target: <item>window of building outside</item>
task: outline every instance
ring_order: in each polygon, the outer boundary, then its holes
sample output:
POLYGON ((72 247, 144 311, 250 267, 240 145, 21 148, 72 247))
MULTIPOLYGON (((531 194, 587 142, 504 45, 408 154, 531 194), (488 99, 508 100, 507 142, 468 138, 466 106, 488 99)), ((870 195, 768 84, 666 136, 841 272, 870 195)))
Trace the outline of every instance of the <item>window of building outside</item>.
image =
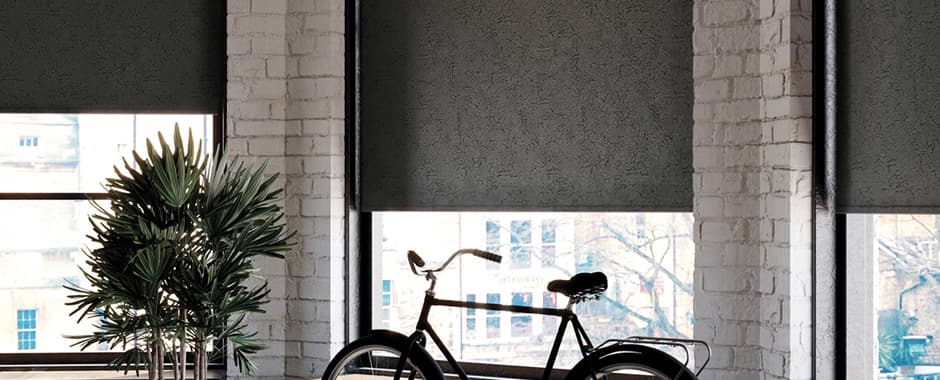
POLYGON ((36 327, 37 309, 21 309, 17 311, 17 350, 36 350, 36 327))
MULTIPOLYGON (((211 115, 186 115, 0 114, 0 193, 18 193, 20 199, 0 199, 0 327, 0 353, 30 352, 79 352, 65 336, 88 334, 95 331, 98 319, 88 318, 78 325, 76 316, 69 315, 73 308, 65 305, 70 292, 62 287, 70 283, 85 287, 89 286, 79 268, 85 265, 83 250, 93 248, 86 236, 91 232, 88 216, 94 212, 90 201, 66 196, 66 193, 102 194, 102 181, 113 174, 115 165, 123 167, 122 158, 131 159, 131 150, 145 148, 146 138, 156 138, 158 131, 171 140, 175 122, 179 124, 184 134, 191 131, 195 140, 211 149, 213 122, 211 115)), ((89 349, 106 351, 109 347, 101 345, 89 349)))
MULTIPOLYGON (((501 265, 468 255, 452 263, 438 278, 437 293, 438 298, 539 307, 566 307, 567 297, 545 290, 549 281, 568 278, 578 272, 603 271, 608 277, 608 289, 599 300, 577 304, 575 309, 594 343, 636 335, 691 338, 693 329, 692 290, 694 255, 691 213, 675 213, 420 212, 383 212, 373 214, 373 294, 374 310, 391 309, 389 313, 374 312, 373 328, 387 328, 409 334, 413 331, 428 283, 410 271, 406 258, 406 251, 415 250, 431 266, 439 264, 458 248, 481 248, 504 256, 501 265), (385 283, 393 283, 391 305, 385 305, 385 283)), ((557 317, 506 312, 435 307, 430 313, 430 322, 458 360, 528 366, 544 366, 560 321, 557 317)), ((557 367, 568 368, 580 358, 573 335, 569 329, 557 367)), ((429 351, 441 360, 444 356, 432 346, 429 351)))
POLYGON ((849 353, 848 357, 868 355, 875 374, 867 374, 868 378, 896 378, 915 373, 928 379, 940 375, 940 345, 934 339, 940 336, 940 251, 937 246, 940 239, 940 215, 868 214, 847 215, 846 246, 848 289, 848 338, 866 340, 854 345, 868 348, 849 353))

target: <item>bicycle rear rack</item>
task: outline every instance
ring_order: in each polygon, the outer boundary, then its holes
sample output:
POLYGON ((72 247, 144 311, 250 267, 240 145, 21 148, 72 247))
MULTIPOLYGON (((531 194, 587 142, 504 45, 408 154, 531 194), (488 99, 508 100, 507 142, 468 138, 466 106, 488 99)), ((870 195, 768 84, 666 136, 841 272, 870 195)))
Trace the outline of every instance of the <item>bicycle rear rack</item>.
POLYGON ((639 336, 632 336, 625 339, 610 339, 599 345, 596 349, 609 346, 624 344, 637 344, 652 345, 676 347, 681 348, 685 354, 685 360, 682 364, 687 367, 692 357, 688 347, 703 346, 705 349, 706 357, 700 368, 695 373, 696 378, 704 370, 710 360, 711 354, 711 350, 709 346, 705 341, 689 339, 649 337, 639 336))

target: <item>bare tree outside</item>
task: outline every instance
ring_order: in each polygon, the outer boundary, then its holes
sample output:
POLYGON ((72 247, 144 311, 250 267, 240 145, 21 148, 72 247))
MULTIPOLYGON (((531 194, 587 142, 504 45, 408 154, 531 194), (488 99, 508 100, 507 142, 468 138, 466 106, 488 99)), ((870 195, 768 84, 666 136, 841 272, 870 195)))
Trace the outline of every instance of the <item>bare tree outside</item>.
MULTIPOLYGON (((381 290, 388 289, 387 304, 377 305, 375 327, 409 330, 416 318, 408 313, 420 299, 423 284, 414 280, 403 263, 405 250, 414 249, 432 263, 436 254, 462 247, 482 248, 504 255, 500 265, 464 257, 453 274, 443 274, 439 287, 441 296, 481 302, 494 302, 541 307, 566 307, 567 298, 546 291, 546 284, 553 279, 566 279, 577 273, 601 271, 608 276, 608 289, 599 299, 578 304, 575 309, 595 344, 611 338, 624 338, 633 335, 690 338, 694 321, 692 313, 694 252, 691 214, 647 213, 383 213, 381 227, 373 230, 382 231, 381 290)), ((460 347, 458 354, 464 361, 515 360, 514 364, 540 365, 546 354, 558 326, 556 318, 505 313, 490 313, 480 310, 466 314, 456 311, 432 320, 439 332, 448 326, 445 341, 453 347, 460 347)), ((561 357, 562 363, 578 358, 575 352, 570 358, 561 357)))

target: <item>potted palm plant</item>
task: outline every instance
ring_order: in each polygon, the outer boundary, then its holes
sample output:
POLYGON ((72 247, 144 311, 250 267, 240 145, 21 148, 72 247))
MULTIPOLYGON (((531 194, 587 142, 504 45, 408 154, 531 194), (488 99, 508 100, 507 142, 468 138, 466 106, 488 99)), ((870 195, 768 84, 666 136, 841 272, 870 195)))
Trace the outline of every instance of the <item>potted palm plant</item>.
POLYGON ((261 256, 281 258, 292 248, 291 234, 287 233, 280 201, 282 190, 273 186, 276 176, 264 177, 264 164, 256 167, 218 153, 212 158, 203 153, 202 146, 194 147, 192 134, 185 143, 177 125, 171 145, 159 134, 157 147, 148 139, 144 155, 134 152, 132 163, 124 161, 123 169, 115 168, 115 176, 104 183, 110 203, 94 203, 97 213, 89 218, 94 232, 90 237, 96 248, 86 250, 86 267, 81 269, 90 286, 66 286, 74 292, 69 303, 79 318, 94 317, 98 319, 97 332, 74 337, 81 349, 103 343, 124 351, 111 365, 125 370, 147 366, 149 379, 164 379, 164 366, 171 363, 173 379, 182 379, 186 376, 187 352, 192 352, 193 379, 205 380, 210 356, 222 352, 210 349, 225 341, 240 372, 251 373, 255 366, 247 356, 265 348, 248 329, 245 317, 248 313, 262 312, 269 290, 266 281, 255 276, 254 258, 261 256))

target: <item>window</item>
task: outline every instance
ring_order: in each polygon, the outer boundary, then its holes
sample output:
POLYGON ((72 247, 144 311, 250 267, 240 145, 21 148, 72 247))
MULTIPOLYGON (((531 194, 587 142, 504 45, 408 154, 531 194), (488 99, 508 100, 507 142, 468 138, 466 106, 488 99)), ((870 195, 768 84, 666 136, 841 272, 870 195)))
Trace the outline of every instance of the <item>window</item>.
POLYGON ((21 309, 17 311, 17 327, 16 331, 17 335, 17 350, 36 350, 36 335, 37 325, 36 321, 37 313, 37 309, 21 309))
MULTIPOLYGON (((495 221, 487 220, 486 223, 486 250, 490 252, 500 254, 500 234, 499 225, 495 221)), ((501 263, 498 263, 487 261, 486 268, 489 270, 494 270, 499 269, 501 263)))
POLYGON ((551 219, 542 220, 541 233, 542 237, 541 241, 542 263, 542 267, 550 267, 555 265, 555 257, 556 253, 555 249, 556 237, 556 232, 555 221, 551 219))
MULTIPOLYGON (((476 339, 476 309, 465 309, 465 330, 466 338, 470 340, 476 339)), ((476 302, 476 298, 475 294, 466 294, 466 302, 476 302)))
MULTIPOLYGON (((530 336, 532 333, 532 316, 527 314, 514 314, 511 318, 511 337, 521 337, 530 336)), ((517 306, 532 306, 532 293, 526 292, 518 292, 516 293, 512 293, 512 305, 517 306)))
POLYGON ((635 217, 635 221, 636 225, 635 230, 635 234, 637 241, 643 241, 647 238, 646 235, 646 219, 644 214, 637 214, 635 217))
POLYGON ((19 146, 22 147, 38 147, 38 137, 34 136, 20 136, 19 139, 19 146))
POLYGON ((476 319, 472 317, 468 317, 466 320, 466 338, 470 340, 475 339, 476 337, 476 319))
POLYGON ((589 249, 584 252, 579 254, 575 266, 577 272, 590 272, 597 271, 598 267, 595 257, 596 256, 594 251, 589 249))
POLYGON ((391 316, 392 288, 391 280, 383 280, 382 282, 381 303, 382 307, 381 322, 383 327, 388 327, 391 316))
MULTIPOLYGON (((7 149, 0 150, 0 215, 16 217, 0 218, 0 289, 0 310, 17 311, 17 324, 10 323, 0 330, 0 334, 11 338, 0 341, 0 354, 30 350, 37 353, 81 351, 65 336, 89 334, 97 330, 98 318, 86 318, 78 325, 78 317, 68 315, 74 308, 65 305, 71 292, 62 287, 67 284, 88 285, 79 268, 85 265, 83 249, 90 248, 86 235, 91 233, 88 217, 95 211, 86 197, 96 198, 107 208, 107 201, 101 184, 133 149, 142 149, 147 138, 155 138, 159 131, 171 138, 175 122, 179 124, 184 133, 191 131, 196 141, 202 141, 204 151, 212 149, 213 115, 55 114, 0 114, 0 141, 8 141, 7 149), (28 321, 29 328, 24 328, 20 321, 28 321), (42 328, 41 336, 37 336, 37 325, 42 328)), ((96 346, 85 351, 110 350, 107 346, 96 346)))
POLYGON ((869 378, 880 378, 886 375, 900 378, 902 373, 925 373, 940 366, 940 347, 933 338, 940 335, 940 258, 934 248, 940 232, 940 224, 934 215, 886 214, 846 214, 847 293, 847 344, 869 348, 872 360, 863 365, 871 365, 869 378))
MULTIPOLYGON (((372 214, 373 281, 376 299, 373 326, 379 327, 379 292, 383 280, 392 280, 396 314, 389 319, 388 328, 398 331, 413 331, 428 282, 412 274, 406 260, 407 250, 415 250, 431 266, 439 265, 457 248, 484 248, 503 255, 503 270, 487 270, 490 262, 470 255, 463 256, 438 275, 436 295, 444 299, 553 308, 564 307, 569 300, 562 295, 545 291, 547 283, 557 279, 566 279, 579 272, 602 271, 608 275, 608 290, 601 300, 580 303, 576 309, 592 340, 597 342, 636 335, 692 337, 694 246, 692 242, 692 215, 684 213, 645 213, 646 240, 636 239, 636 213, 478 212, 378 212, 372 214), (657 270, 660 278, 654 292, 643 292, 645 280, 656 277, 657 270), (524 263, 521 247, 528 247, 528 265, 524 263)), ((496 361, 518 365, 542 365, 561 320, 557 317, 493 311, 435 307, 430 314, 430 322, 458 360, 478 362, 496 361)), ((561 367, 569 366, 579 358, 570 329, 558 360, 561 367)))
POLYGON ((531 225, 531 221, 511 221, 511 234, 510 241, 511 255, 510 260, 512 269, 526 269, 531 267, 531 246, 532 242, 531 225))
MULTIPOLYGON (((560 322, 560 318, 552 316, 542 316, 543 324, 543 329, 542 327, 543 334, 550 336, 554 336, 560 322)), ((557 299, 557 293, 545 291, 543 292, 542 305, 543 308, 558 308, 557 299)))
MULTIPOLYGON (((487 325, 486 336, 488 338, 496 338, 500 337, 500 312, 493 310, 487 310, 486 325, 487 325)), ((500 294, 496 293, 490 293, 486 295, 487 303, 492 303, 496 304, 500 303, 500 294)))
POLYGON ((383 280, 382 285, 382 305, 387 307, 391 305, 391 280, 383 280))

